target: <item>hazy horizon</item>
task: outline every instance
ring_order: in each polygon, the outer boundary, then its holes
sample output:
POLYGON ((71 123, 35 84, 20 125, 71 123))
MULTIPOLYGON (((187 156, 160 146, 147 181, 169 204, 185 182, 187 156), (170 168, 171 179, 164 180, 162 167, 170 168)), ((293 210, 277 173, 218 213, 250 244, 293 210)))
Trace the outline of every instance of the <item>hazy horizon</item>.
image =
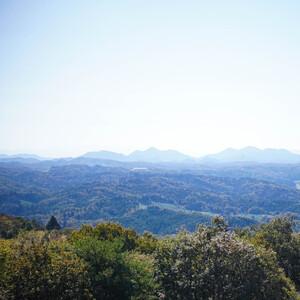
POLYGON ((158 150, 161 151, 177 151, 181 153, 194 158, 199 158, 207 156, 205 155, 210 155, 217 154, 223 151, 231 149, 232 150, 242 150, 248 148, 255 148, 261 150, 287 150, 291 152, 292 153, 299 154, 300 156, 300 151, 283 148, 260 148, 253 146, 248 146, 240 148, 236 148, 228 147, 215 152, 211 152, 203 153, 204 154, 199 153, 195 155, 185 152, 180 151, 177 149, 169 149, 171 148, 163 149, 152 146, 151 147, 145 148, 138 148, 128 152, 125 152, 113 151, 109 149, 91 149, 85 152, 79 153, 75 155, 68 155, 70 156, 65 155, 59 156, 61 155, 44 155, 39 153, 29 152, 17 152, 19 151, 11 152, 1 152, 0 150, 0 155, 16 156, 29 155, 34 155, 39 156, 43 158, 48 158, 50 159, 57 158, 78 157, 88 153, 95 152, 103 151, 112 152, 118 154, 122 154, 126 156, 131 154, 136 151, 146 151, 152 149, 158 150))
POLYGON ((281 148, 300 153, 300 84, 300 21, 299 17, 300 1, 253 1, 249 4, 233 1, 153 1, 145 3, 138 1, 53 1, 49 2, 43 1, 1 1, 0 6, 0 153, 14 154, 21 153, 31 153, 49 157, 77 156, 89 151, 105 150, 123 153, 155 147, 162 150, 173 149, 194 156, 198 156, 221 151, 229 147, 242 148, 250 145, 260 148, 281 148))

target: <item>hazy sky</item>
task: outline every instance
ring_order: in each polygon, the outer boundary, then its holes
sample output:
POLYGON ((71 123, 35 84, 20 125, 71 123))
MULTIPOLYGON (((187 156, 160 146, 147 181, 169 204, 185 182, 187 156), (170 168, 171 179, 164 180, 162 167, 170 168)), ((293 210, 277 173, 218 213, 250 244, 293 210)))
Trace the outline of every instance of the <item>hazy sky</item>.
POLYGON ((171 148, 195 155, 218 151, 228 147, 239 147, 248 146, 300 149, 300 0, 228 1, 171 0, 131 1, 122 0, 52 1, 0 0, 0 152, 10 153, 27 152, 53 156, 77 155, 86 151, 103 149, 124 152, 154 146, 163 149, 171 148))

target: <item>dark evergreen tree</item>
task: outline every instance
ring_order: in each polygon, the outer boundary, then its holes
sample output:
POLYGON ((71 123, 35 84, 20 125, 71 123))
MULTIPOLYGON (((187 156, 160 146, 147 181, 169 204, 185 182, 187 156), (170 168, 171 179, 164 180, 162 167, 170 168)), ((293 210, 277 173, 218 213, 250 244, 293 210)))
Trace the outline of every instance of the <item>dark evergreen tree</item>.
POLYGON ((54 216, 51 216, 51 217, 46 226, 46 229, 49 230, 60 230, 61 228, 61 227, 58 222, 54 216))

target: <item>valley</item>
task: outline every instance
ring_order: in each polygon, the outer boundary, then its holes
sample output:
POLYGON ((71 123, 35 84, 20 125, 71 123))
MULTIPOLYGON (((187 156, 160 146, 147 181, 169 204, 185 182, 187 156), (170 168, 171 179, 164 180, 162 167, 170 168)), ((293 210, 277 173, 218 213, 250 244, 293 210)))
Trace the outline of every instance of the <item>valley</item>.
POLYGON ((199 223, 208 224, 213 216, 221 215, 227 218, 230 227, 240 227, 253 225, 270 220, 272 217, 284 214, 291 214, 298 218, 300 214, 300 192, 295 186, 295 182, 300 176, 300 164, 259 164, 239 163, 232 164, 168 163, 162 164, 158 163, 132 162, 128 165, 117 161, 106 161, 95 159, 92 164, 83 160, 79 163, 57 160, 28 162, 4 161, 0 162, 0 209, 2 213, 34 219, 43 224, 54 214, 62 226, 76 228, 83 224, 95 224, 99 222, 110 221, 117 222, 141 232, 150 231, 156 234, 172 234, 183 228, 192 231, 199 223))

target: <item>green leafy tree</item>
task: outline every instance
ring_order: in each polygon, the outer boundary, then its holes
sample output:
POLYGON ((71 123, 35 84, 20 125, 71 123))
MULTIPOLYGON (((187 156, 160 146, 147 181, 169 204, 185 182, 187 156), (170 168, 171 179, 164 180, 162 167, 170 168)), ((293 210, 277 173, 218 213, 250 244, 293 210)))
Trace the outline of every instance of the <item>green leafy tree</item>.
POLYGON ((45 300, 60 299, 91 299, 89 280, 87 274, 87 267, 83 260, 74 254, 66 242, 55 241, 51 242, 48 235, 42 232, 30 232, 12 243, 10 252, 6 260, 5 267, 5 278, 2 284, 2 290, 5 291, 6 299, 41 299, 45 300))
POLYGON ((287 217, 275 218, 271 222, 262 225, 255 231, 254 236, 251 240, 255 245, 263 245, 266 249, 273 250, 276 254, 279 264, 284 270, 287 276, 294 281, 298 288, 300 287, 300 239, 299 234, 293 233, 294 222, 292 217, 286 216, 287 217))
POLYGON ((77 240, 74 244, 76 252, 88 265, 89 279, 90 277, 94 297, 97 299, 129 299, 133 292, 133 287, 131 281, 129 267, 126 265, 124 255, 122 251, 123 245, 122 240, 116 240, 112 241, 106 240, 99 240, 92 237, 88 237, 84 239, 77 240))
MULTIPOLYGON (((74 246, 77 255, 87 263, 94 297, 97 299, 109 300, 120 299, 131 299, 144 300, 157 299, 156 294, 156 288, 157 284, 154 279, 153 257, 141 253, 138 235, 132 230, 124 228, 118 224, 109 223, 105 224, 98 224, 94 229, 90 226, 83 226, 80 231, 74 232, 71 237, 71 241, 74 246)), ((143 250, 149 249, 147 244, 143 244, 143 250)), ((153 251, 152 247, 149 251, 153 251)), ((150 241, 150 234, 148 237, 150 241)))
POLYGON ((154 237, 151 233, 147 232, 143 232, 145 233, 139 236, 137 241, 137 245, 136 249, 142 253, 147 254, 152 254, 156 251, 158 244, 158 239, 154 237))
POLYGON ((9 256, 11 252, 11 248, 12 240, 8 240, 0 239, 0 300, 4 300, 8 299, 8 292, 6 288, 7 276, 8 278, 9 273, 7 269, 7 261, 9 256))
POLYGON ((151 256, 137 252, 131 252, 125 254, 125 261, 129 269, 130 276, 133 289, 132 292, 131 300, 157 300, 157 294, 159 287, 158 283, 155 281, 154 272, 154 260, 151 256))
POLYGON ((20 217, 14 217, 2 214, 0 214, 0 238, 4 238, 7 239, 16 237, 20 232, 34 230, 40 229, 42 228, 36 221, 32 220, 27 220, 20 217))
POLYGON ((72 240, 81 239, 87 237, 92 237, 99 240, 108 241, 121 240, 123 246, 122 250, 127 251, 135 249, 137 247, 138 237, 137 233, 133 230, 125 228, 119 224, 108 222, 110 223, 99 223, 94 227, 87 225, 82 226, 80 230, 72 234, 72 240))
POLYGON ((276 300, 291 299, 298 299, 294 287, 277 265, 276 257, 273 252, 268 252, 261 249, 259 251, 252 245, 240 239, 234 234, 226 231, 225 226, 218 226, 219 222, 216 226, 209 228, 201 226, 195 234, 181 233, 175 238, 162 242, 156 255, 156 275, 163 288, 163 293, 166 299, 174 300, 227 299, 250 299, 272 299, 276 300))

